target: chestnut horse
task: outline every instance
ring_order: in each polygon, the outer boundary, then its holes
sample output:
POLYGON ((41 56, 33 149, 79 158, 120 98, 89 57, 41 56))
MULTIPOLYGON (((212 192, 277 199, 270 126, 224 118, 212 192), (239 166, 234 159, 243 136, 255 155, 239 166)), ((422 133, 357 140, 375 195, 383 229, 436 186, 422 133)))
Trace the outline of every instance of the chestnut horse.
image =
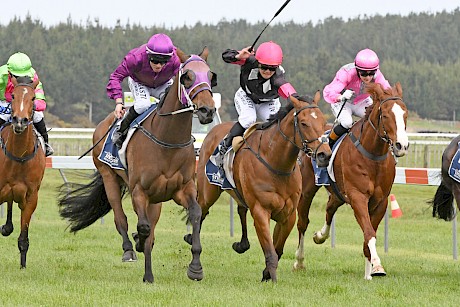
POLYGON ((454 197, 456 201, 457 205, 460 211, 460 183, 449 176, 449 168, 458 148, 460 140, 460 136, 456 136, 451 142, 444 151, 442 156, 441 179, 441 183, 438 188, 434 197, 430 202, 433 206, 433 217, 437 217, 450 222, 455 216, 455 211, 453 205, 454 197))
MULTIPOLYGON (((370 280, 374 276, 382 276, 386 274, 376 250, 376 233, 378 226, 386 211, 388 198, 395 176, 396 157, 400 157, 406 155, 409 143, 406 128, 408 111, 402 99, 402 89, 400 84, 396 83, 395 87, 385 90, 378 84, 369 84, 367 90, 371 95, 374 102, 372 106, 368 107, 365 117, 355 123, 334 154, 329 167, 333 167, 333 172, 336 184, 331 183, 327 188, 330 194, 326 209, 326 220, 322 229, 314 234, 314 242, 321 245, 329 236, 332 219, 337 209, 345 203, 351 204, 355 217, 363 232, 364 238, 363 250, 365 258, 365 279, 370 280)), ((319 187, 315 185, 314 174, 310 158, 303 156, 301 163, 301 168, 303 179, 302 197, 298 206, 298 220, 297 225, 299 236, 294 269, 304 269, 304 237, 309 221, 308 215, 312 201, 319 187)))
POLYGON ((62 196, 59 202, 61 216, 69 220, 71 225, 71 231, 75 232, 90 225, 113 209, 116 228, 123 239, 123 259, 127 260, 135 256, 132 243, 128 237, 128 227, 127 218, 122 208, 121 198, 127 186, 131 194, 133 207, 138 217, 137 232, 133 235, 136 242, 136 250, 145 254, 145 272, 143 281, 152 283, 154 279, 151 264, 151 254, 155 236, 154 231, 161 212, 161 202, 172 200, 187 209, 188 220, 192 225, 193 232, 191 249, 193 257, 187 272, 189 278, 193 280, 202 280, 203 274, 200 259, 201 248, 200 237, 200 227, 201 209, 196 200, 197 192, 194 180, 196 160, 191 133, 193 113, 197 114, 201 124, 206 124, 211 122, 215 113, 215 108, 211 89, 216 83, 216 75, 211 72, 207 63, 208 50, 206 47, 201 54, 189 56, 178 51, 182 64, 173 84, 158 108, 140 126, 128 144, 126 156, 127 170, 116 170, 101 162, 98 158, 103 146, 96 141, 102 139, 114 120, 113 114, 109 114, 97 127, 93 136, 93 142, 97 144, 93 150, 93 160, 97 168, 94 180, 86 186, 80 186, 68 193, 65 186, 61 188, 62 196))
POLYGON ((1 144, 0 157, 1 172, 0 181, 0 204, 7 202, 7 219, 5 224, 0 227, 0 231, 3 236, 8 236, 13 232, 12 211, 14 202, 16 202, 21 210, 21 229, 18 241, 18 248, 20 252, 20 268, 26 268, 26 258, 29 247, 29 240, 28 233, 31 217, 37 206, 39 189, 44 175, 45 167, 45 158, 44 151, 39 149, 40 143, 33 129, 33 121, 35 88, 39 82, 38 79, 33 82, 27 77, 12 78, 14 87, 11 105, 11 122, 4 125, 1 130, 0 146, 1 144))
MULTIPOLYGON (((320 97, 319 91, 311 103, 301 101, 291 96, 291 103, 277 113, 270 126, 262 130, 257 130, 244 140, 242 147, 236 153, 233 164, 234 178, 236 190, 226 190, 237 202, 239 206, 238 210, 243 226, 243 238, 247 243, 246 214, 248 208, 254 220, 254 224, 265 258, 266 267, 263 271, 262 281, 277 281, 277 275, 276 271, 286 240, 295 224, 296 216, 296 208, 301 194, 301 177, 300 170, 296 162, 299 151, 304 151, 316 156, 319 163, 325 167, 328 163, 331 151, 324 136, 326 121, 317 104, 320 97), (271 239, 270 232, 270 218, 277 222, 271 239)), ((211 155, 219 143, 229 131, 234 123, 228 122, 215 126, 208 134, 202 144, 197 171, 198 202, 202 209, 202 220, 206 217, 211 206, 216 202, 223 190, 218 186, 210 184, 205 173, 205 166, 211 155)))

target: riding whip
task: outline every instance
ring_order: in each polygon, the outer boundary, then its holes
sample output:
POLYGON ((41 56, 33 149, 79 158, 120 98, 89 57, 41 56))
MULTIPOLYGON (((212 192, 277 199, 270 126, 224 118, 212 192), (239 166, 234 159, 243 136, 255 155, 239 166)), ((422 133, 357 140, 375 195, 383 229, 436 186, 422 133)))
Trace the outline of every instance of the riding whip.
POLYGON ((251 46, 248 51, 251 52, 252 52, 255 45, 257 41, 258 41, 262 34, 269 25, 273 20, 276 16, 277 17, 280 13, 286 6, 291 0, 286 0, 284 4, 281 7, 275 14, 273 17, 267 24, 263 29, 259 35, 257 37, 251 46))
POLYGON ((107 135, 113 127, 117 122, 117 120, 114 120, 114 121, 108 129, 100 139, 89 149, 78 158, 78 160, 79 160, 87 154, 99 144, 107 135))

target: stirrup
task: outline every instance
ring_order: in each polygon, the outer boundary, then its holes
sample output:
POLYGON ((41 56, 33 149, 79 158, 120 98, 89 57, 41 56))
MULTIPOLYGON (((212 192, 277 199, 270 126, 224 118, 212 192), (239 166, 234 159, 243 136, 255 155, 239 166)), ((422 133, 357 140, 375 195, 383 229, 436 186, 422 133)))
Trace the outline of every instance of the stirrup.
POLYGON ((113 133, 112 137, 112 141, 118 148, 119 149, 122 147, 123 143, 126 138, 126 134, 122 132, 121 133, 118 129, 113 133))
POLYGON ((45 143, 45 156, 47 157, 54 154, 54 149, 47 143, 45 143))

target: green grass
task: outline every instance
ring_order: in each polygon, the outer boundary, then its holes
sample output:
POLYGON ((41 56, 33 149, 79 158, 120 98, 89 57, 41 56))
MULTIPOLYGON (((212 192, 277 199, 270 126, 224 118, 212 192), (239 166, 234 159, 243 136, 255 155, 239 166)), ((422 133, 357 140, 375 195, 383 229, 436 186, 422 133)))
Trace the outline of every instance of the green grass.
MULTIPOLYGON (((66 223, 59 218, 56 201, 56 186, 63 181, 56 170, 47 170, 40 193, 39 205, 31 222, 27 268, 20 271, 17 244, 19 232, 19 210, 16 205, 13 214, 15 229, 11 236, 0 238, 0 274, 2 282, 0 305, 55 306, 111 305, 122 306, 170 305, 183 306, 346 306, 350 304, 377 306, 457 306, 460 283, 460 263, 452 259, 452 224, 434 219, 425 201, 433 196, 436 187, 395 185, 393 189, 404 215, 398 219, 390 219, 389 252, 383 250, 383 221, 378 235, 377 248, 388 276, 364 281, 364 259, 362 253, 362 233, 349 206, 341 207, 336 216, 336 248, 330 248, 330 240, 322 245, 314 244, 310 236, 323 225, 326 194, 322 189, 315 199, 310 217, 311 223, 307 231, 305 271, 292 272, 297 241, 296 227, 288 239, 278 270, 278 283, 260 283, 265 261, 251 221, 248 222, 251 249, 241 256, 232 251, 231 245, 241 234, 238 218, 235 211, 235 237, 229 236, 229 198, 224 194, 213 207, 202 228, 202 261, 205 277, 200 283, 189 280, 185 273, 191 258, 190 247, 181 239, 186 232, 181 207, 169 202, 164 204, 161 218, 157 227, 153 258, 154 284, 143 284, 142 279, 144 268, 143 254, 138 254, 140 260, 135 263, 121 263, 121 239, 114 227, 112 212, 105 217, 103 223, 99 222, 74 235, 66 231, 66 223)), ((129 218, 131 231, 135 231, 136 219, 128 198, 125 202, 125 210, 129 218)))

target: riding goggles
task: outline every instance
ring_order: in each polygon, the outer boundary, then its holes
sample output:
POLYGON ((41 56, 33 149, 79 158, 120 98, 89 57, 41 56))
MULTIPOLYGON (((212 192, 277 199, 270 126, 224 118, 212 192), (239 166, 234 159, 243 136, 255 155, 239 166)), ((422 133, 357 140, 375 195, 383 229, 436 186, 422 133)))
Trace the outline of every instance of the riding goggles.
POLYGON ((372 76, 374 76, 376 74, 376 70, 364 71, 366 70, 358 70, 359 75, 363 77, 372 76))
POLYGON ((272 72, 277 71, 275 70, 279 67, 277 66, 272 66, 263 64, 259 64, 259 69, 264 70, 268 70, 272 72))
POLYGON ((150 62, 151 62, 154 64, 161 64, 163 65, 167 63, 171 58, 171 56, 163 55, 154 54, 150 54, 148 57, 150 62))

